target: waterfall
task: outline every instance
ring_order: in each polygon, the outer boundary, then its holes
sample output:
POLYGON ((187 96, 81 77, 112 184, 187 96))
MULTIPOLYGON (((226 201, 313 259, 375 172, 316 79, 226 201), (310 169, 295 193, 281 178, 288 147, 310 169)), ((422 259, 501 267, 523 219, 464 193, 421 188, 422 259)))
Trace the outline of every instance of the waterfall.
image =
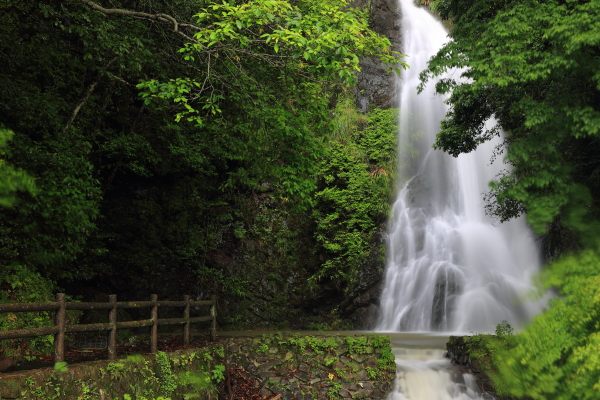
POLYGON ((503 319, 518 328, 540 311, 540 304, 524 299, 532 287, 531 278, 538 270, 540 263, 539 250, 525 221, 521 219, 495 225, 485 214, 482 194, 488 190, 487 184, 505 167, 499 159, 490 166, 490 160, 496 141, 479 146, 478 151, 455 158, 431 147, 447 109, 443 97, 434 93, 435 82, 429 82, 422 94, 417 94, 420 72, 426 68, 427 62, 447 40, 447 33, 441 24, 424 9, 416 7, 412 0, 401 0, 404 49, 410 67, 400 78, 399 185, 401 189, 393 206, 389 224, 386 272, 377 331, 491 332, 503 319))
MULTIPOLYGON (((422 94, 417 94, 420 72, 426 68, 427 61, 442 47, 448 36, 442 25, 424 9, 416 7, 412 0, 399 0, 402 8, 404 49, 410 69, 403 72, 400 83, 400 120, 398 150, 399 193, 393 207, 389 223, 386 271, 377 330, 392 332, 423 332, 418 334, 426 338, 432 331, 451 332, 490 332, 504 320, 516 327, 521 326, 540 310, 541 304, 524 299, 532 289, 531 278, 538 270, 540 263, 538 248, 524 220, 518 219, 495 226, 485 214, 482 194, 488 190, 487 184, 505 167, 500 160, 490 166, 490 159, 497 141, 481 145, 475 152, 454 158, 432 147, 442 119, 446 112, 445 97, 434 94, 435 82, 429 82, 422 94)), ((486 400, 494 398, 479 389, 472 375, 463 374, 443 358, 443 347, 424 348, 418 344, 402 343, 395 341, 397 372, 393 390, 387 400, 486 400)))

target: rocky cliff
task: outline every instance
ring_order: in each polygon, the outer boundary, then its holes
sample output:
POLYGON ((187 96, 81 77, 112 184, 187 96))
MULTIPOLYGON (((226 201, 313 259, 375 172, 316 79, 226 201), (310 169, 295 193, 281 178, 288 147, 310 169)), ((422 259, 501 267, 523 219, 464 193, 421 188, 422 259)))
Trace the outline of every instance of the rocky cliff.
MULTIPOLYGON (((376 59, 372 57, 367 57, 361 61, 361 66, 362 70, 359 74, 356 89, 357 106, 363 112, 373 108, 381 108, 385 109, 396 106, 397 96, 397 75, 393 73, 388 73, 386 66, 376 59)), ((372 29, 378 33, 388 38, 392 44, 392 50, 400 52, 402 45, 402 33, 400 25, 401 15, 401 11, 396 1, 390 0, 374 0, 365 6, 370 6, 371 14, 371 19, 370 24, 372 29)))

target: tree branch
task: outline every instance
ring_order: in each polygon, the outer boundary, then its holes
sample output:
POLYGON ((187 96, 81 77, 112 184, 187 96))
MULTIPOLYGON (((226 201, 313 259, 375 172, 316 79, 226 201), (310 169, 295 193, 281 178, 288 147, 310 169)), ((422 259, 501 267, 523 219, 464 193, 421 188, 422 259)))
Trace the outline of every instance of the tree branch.
POLYGON ((200 42, 187 35, 179 30, 179 27, 186 27, 200 31, 204 29, 191 24, 180 24, 176 19, 169 15, 161 13, 153 14, 126 10, 114 8, 110 9, 105 8, 97 4, 90 0, 70 0, 68 1, 83 3, 98 11, 108 15, 113 14, 126 16, 135 18, 139 18, 167 23, 171 23, 173 26, 173 31, 191 42, 202 45, 200 42))
MULTIPOLYGON (((78 113, 82 107, 87 101, 90 97, 99 81, 99 78, 91 84, 88 88, 75 108, 70 118, 67 123, 63 129, 63 133, 67 130, 76 117, 78 113)), ((105 66, 104 70, 108 69, 112 63, 116 61, 118 57, 114 57, 114 58, 110 60, 108 64, 105 66)))

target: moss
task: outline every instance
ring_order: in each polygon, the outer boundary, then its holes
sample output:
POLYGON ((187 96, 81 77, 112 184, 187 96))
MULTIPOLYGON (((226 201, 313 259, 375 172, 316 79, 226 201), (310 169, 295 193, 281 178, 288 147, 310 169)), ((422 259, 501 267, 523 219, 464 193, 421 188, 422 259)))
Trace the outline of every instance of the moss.
MULTIPOLYGON (((387 390, 395 376, 395 362, 390 347, 389 336, 356 336, 352 337, 336 336, 314 336, 286 335, 280 334, 264 336, 250 340, 251 345, 244 339, 230 339, 228 343, 228 351, 248 352, 256 357, 258 368, 254 373, 257 379, 261 379, 261 374, 267 371, 273 374, 264 382, 264 388, 275 394, 283 390, 295 392, 301 390, 314 397, 322 397, 324 393, 330 398, 338 398, 342 385, 354 382, 369 381, 373 386, 387 390), (272 368, 267 368, 270 360, 287 360, 272 368), (276 353, 264 353, 258 350, 262 349, 276 349, 276 353), (290 379, 299 384, 300 388, 291 388, 290 379), (262 370, 262 365, 267 366, 262 370)), ((235 357, 232 353, 231 360, 235 357)))
POLYGON ((48 369, 35 371, 31 373, 17 375, 3 380, 0 390, 0 398, 19 398, 24 400, 93 399, 122 399, 126 394, 133 400, 163 396, 171 396, 181 398, 188 393, 200 394, 200 399, 212 399, 217 397, 217 383, 222 379, 224 368, 221 364, 222 348, 211 348, 207 349, 183 350, 168 354, 161 352, 154 356, 138 355, 112 362, 104 361, 86 363, 70 366, 65 373, 48 369))
POLYGON ((224 339, 222 343, 208 348, 178 351, 171 353, 159 353, 154 356, 138 355, 111 362, 103 361, 70 366, 67 372, 47 369, 15 376, 0 381, 0 398, 19 398, 25 400, 90 399, 121 400, 129 396, 130 400, 153 399, 162 396, 181 399, 187 393, 200 394, 200 399, 212 399, 217 397, 217 385, 225 378, 224 355, 228 356, 228 363, 235 364, 237 360, 243 360, 243 365, 267 365, 269 368, 257 369, 253 372, 259 380, 267 370, 271 379, 265 382, 265 390, 295 392, 303 391, 315 397, 322 396, 324 392, 331 398, 337 398, 343 384, 361 381, 370 381, 376 387, 389 387, 394 378, 395 369, 388 336, 359 336, 348 338, 340 336, 307 336, 278 334, 252 338, 224 339), (293 374, 299 372, 305 374, 301 380, 293 374))

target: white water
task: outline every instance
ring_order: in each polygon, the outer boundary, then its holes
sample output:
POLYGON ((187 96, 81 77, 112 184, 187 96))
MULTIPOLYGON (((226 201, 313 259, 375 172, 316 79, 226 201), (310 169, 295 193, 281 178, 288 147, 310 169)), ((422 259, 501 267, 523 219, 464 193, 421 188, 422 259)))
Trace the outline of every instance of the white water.
POLYGON ((520 219, 494 226, 484 212, 482 194, 488 190, 487 184, 504 166, 500 160, 489 166, 494 143, 486 143, 475 152, 455 158, 431 147, 447 108, 444 97, 434 94, 434 82, 430 82, 421 94, 417 94, 419 75, 429 59, 447 41, 446 30, 425 9, 415 7, 412 0, 400 0, 403 14, 404 49, 410 69, 404 72, 401 81, 399 151, 400 192, 393 207, 388 240, 388 258, 378 326, 378 331, 426 331, 471 332, 494 331, 496 325, 505 320, 515 327, 521 326, 539 311, 539 304, 524 300, 531 289, 531 276, 537 273, 540 263, 538 249, 524 220, 520 219))
POLYGON ((447 335, 436 333, 390 333, 393 354, 395 354, 397 370, 393 389, 388 396, 387 400, 494 400, 492 396, 487 393, 483 393, 478 386, 472 374, 463 374, 457 366, 451 364, 449 359, 444 358, 445 344, 448 339, 447 335))
MULTIPOLYGON (((540 311, 541 305, 524 299, 532 289, 531 276, 537 273, 540 264, 539 251, 525 222, 521 219, 494 226, 484 212, 482 194, 488 190, 488 184, 504 166, 499 159, 494 165, 489 165, 495 143, 486 143, 475 152, 454 158, 431 147, 447 109, 444 97, 433 94, 435 82, 430 82, 418 96, 419 73, 426 68, 426 63, 447 40, 446 31, 428 12, 415 6, 412 0, 400 0, 403 15, 404 49, 410 69, 403 73, 400 84, 399 182, 400 192, 394 205, 389 227, 386 274, 377 330, 391 332, 426 332, 436 331, 464 333, 473 332, 493 332, 496 325, 505 320, 517 329, 540 311)), ((472 376, 459 373, 443 355, 443 350, 434 348, 411 349, 397 346, 396 360, 398 369, 394 390, 387 399, 394 400, 452 400, 491 399, 489 395, 480 392, 472 376)))
POLYGON ((485 399, 482 394, 473 376, 469 374, 462 374, 453 368, 449 360, 443 358, 444 351, 432 349, 413 349, 400 348, 394 349, 396 354, 397 375, 392 392, 388 397, 389 400, 462 400, 485 399))

